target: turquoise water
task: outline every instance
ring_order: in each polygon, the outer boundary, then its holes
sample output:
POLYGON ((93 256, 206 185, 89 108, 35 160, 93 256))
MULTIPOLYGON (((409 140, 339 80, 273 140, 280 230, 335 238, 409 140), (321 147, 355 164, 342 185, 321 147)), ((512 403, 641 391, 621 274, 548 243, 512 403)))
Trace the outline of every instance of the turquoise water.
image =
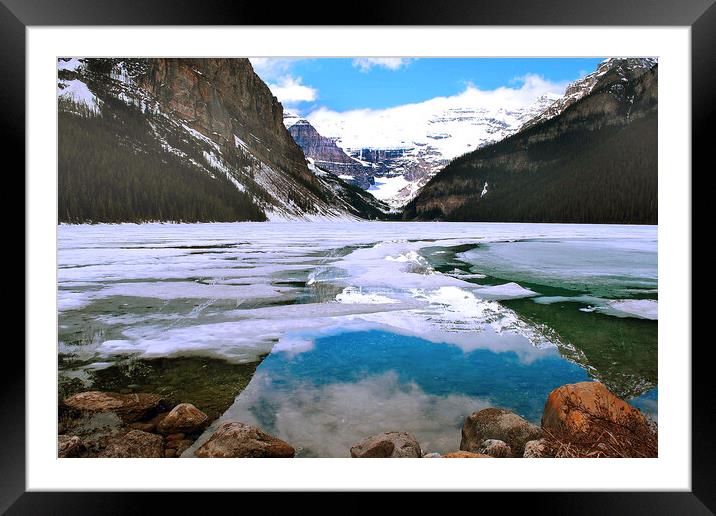
POLYGON ((492 405, 508 408, 535 422, 539 422, 546 398, 550 391, 563 384, 589 380, 587 373, 579 366, 563 359, 555 347, 538 350, 530 349, 529 359, 523 359, 514 351, 498 352, 482 349, 466 352, 450 344, 429 342, 420 338, 379 331, 347 333, 316 339, 314 349, 294 356, 287 352, 272 353, 258 368, 272 378, 272 388, 289 391, 294 385, 310 383, 316 390, 325 385, 339 383, 355 383, 365 378, 390 372, 395 373, 399 384, 415 383, 425 394, 435 396, 462 395, 482 400, 492 405))

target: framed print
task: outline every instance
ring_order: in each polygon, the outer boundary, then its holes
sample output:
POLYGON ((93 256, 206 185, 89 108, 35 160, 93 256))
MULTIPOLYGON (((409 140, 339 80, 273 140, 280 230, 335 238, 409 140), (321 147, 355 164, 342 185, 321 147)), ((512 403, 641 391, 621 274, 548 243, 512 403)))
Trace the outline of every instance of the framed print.
POLYGON ((95 513, 110 500, 117 512, 130 511, 136 491, 466 491, 530 491, 522 500, 564 512, 705 513, 713 510, 713 448, 709 434, 704 350, 692 345, 692 171, 706 163, 706 128, 712 121, 715 10, 710 2, 622 2, 578 8, 561 1, 503 6, 464 2, 361 10, 348 26, 337 20, 319 20, 295 5, 269 14, 264 6, 155 2, 150 4, 3 1, 3 69, 15 71, 2 83, 7 156, 26 149, 26 349, 13 348, 2 394, 7 420, 2 508, 17 514, 49 511, 95 513))

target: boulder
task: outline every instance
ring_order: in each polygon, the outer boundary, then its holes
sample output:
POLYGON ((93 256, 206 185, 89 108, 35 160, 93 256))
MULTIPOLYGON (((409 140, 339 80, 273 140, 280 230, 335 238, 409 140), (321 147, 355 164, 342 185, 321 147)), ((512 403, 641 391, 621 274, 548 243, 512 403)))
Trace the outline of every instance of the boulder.
POLYGON ((58 458, 67 458, 78 457, 84 448, 84 444, 80 438, 76 436, 60 435, 58 437, 58 458))
POLYGON ((539 439, 537 440, 533 440, 526 443, 523 455, 524 458, 542 458, 549 457, 548 450, 545 439, 539 439))
POLYGON ((589 432, 590 421, 596 418, 613 423, 648 427, 647 421, 640 411, 614 395, 601 382, 582 382, 566 385, 556 388, 550 393, 546 402, 542 418, 542 428, 554 434, 574 437, 589 432))
POLYGON ((504 458, 513 456, 510 446, 503 441, 495 439, 486 439, 480 446, 477 453, 488 455, 495 458, 504 458))
POLYGON ((493 458, 489 455, 480 453, 476 453, 465 451, 456 451, 458 452, 453 452, 442 455, 442 458, 493 458))
POLYGON ((131 394, 122 394, 109 392, 89 391, 76 394, 64 400, 64 406, 84 413, 115 412, 125 423, 129 423, 144 419, 154 414, 159 408, 163 402, 163 398, 157 395, 141 393, 131 394))
POLYGON ((104 450, 99 453, 98 457, 131 458, 157 458, 164 457, 164 447, 163 438, 159 435, 137 430, 131 430, 123 435, 117 436, 109 440, 104 450))
POLYGON ((203 412, 190 403, 181 403, 173 408, 157 425, 158 432, 166 435, 171 434, 192 434, 204 429, 208 422, 208 416, 203 412))
POLYGON ((542 433, 540 428, 512 412, 501 408, 487 408, 472 414, 466 418, 463 426, 460 450, 474 452, 478 452, 484 440, 490 439, 501 440, 510 447, 513 455, 519 457, 523 455, 525 443, 531 440, 540 438, 542 433))
POLYGON ((221 425, 204 444, 195 451, 195 456, 208 458, 271 457, 289 458, 295 455, 295 449, 287 443, 256 428, 239 422, 228 422, 221 425))
POLYGON ((404 432, 385 432, 364 439, 350 448, 351 457, 356 458, 420 458, 422 455, 419 443, 412 435, 404 432))

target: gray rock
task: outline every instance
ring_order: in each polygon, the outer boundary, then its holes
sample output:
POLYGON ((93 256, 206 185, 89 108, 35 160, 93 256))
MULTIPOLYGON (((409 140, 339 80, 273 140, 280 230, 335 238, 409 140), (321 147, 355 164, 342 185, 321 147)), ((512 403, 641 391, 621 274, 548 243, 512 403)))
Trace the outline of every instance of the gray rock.
POLYGON ((540 439, 536 440, 528 441, 525 445, 523 456, 525 458, 541 458, 548 457, 547 452, 547 448, 545 439, 540 439))
POLYGON ((488 408, 474 413, 467 417, 463 426, 460 450, 480 453, 478 452, 483 442, 488 439, 494 439, 504 441, 511 449, 514 456, 521 457, 524 451, 525 442, 541 438, 541 428, 527 421, 513 412, 499 408, 488 408))
POLYGON ((486 439, 481 445, 478 450, 478 453, 485 454, 497 458, 502 458, 511 457, 513 454, 510 446, 503 441, 495 439, 486 439))
POLYGON ((364 439, 350 448, 351 457, 356 458, 420 458, 422 455, 419 443, 412 435, 404 432, 385 432, 364 439))
POLYGON ((295 455, 295 449, 287 443, 256 428, 239 422, 228 422, 221 425, 204 444, 197 449, 194 454, 198 457, 215 458, 260 457, 270 457, 289 458, 295 455))
POLYGON ((131 430, 125 434, 117 436, 109 440, 105 449, 99 453, 98 457, 130 458, 157 458, 164 457, 164 445, 163 438, 159 435, 137 430, 131 430))

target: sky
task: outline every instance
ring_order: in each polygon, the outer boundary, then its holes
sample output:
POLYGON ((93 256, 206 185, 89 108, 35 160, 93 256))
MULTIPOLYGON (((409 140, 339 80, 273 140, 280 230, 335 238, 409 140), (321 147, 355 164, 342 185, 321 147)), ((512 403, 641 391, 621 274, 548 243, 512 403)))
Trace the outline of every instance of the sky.
POLYGON ((502 92, 518 94, 529 89, 530 95, 550 92, 562 94, 567 84, 593 71, 604 58, 331 58, 251 58, 255 71, 269 86, 288 111, 303 116, 319 111, 340 113, 361 110, 379 110, 423 102, 439 97, 453 97, 476 91, 487 93, 502 92))

